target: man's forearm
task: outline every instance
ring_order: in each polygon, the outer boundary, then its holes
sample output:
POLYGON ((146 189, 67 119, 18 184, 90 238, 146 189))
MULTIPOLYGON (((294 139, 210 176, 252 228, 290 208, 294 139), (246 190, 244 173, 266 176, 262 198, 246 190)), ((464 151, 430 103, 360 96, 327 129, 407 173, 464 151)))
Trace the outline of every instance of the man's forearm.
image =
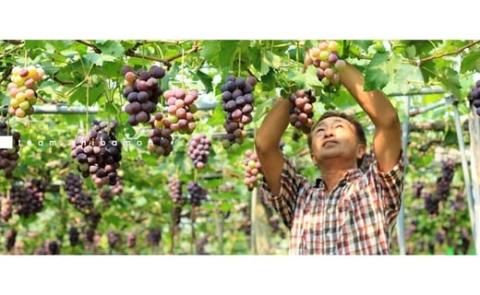
POLYGON ((348 64, 340 73, 340 80, 370 118, 376 127, 387 127, 398 123, 398 116, 395 109, 383 92, 377 90, 368 92, 364 90, 364 78, 360 71, 351 65, 348 64))
POLYGON ((289 122, 289 113, 291 106, 290 102, 288 100, 281 98, 276 103, 272 109, 267 115, 262 124, 258 130, 256 136, 256 147, 258 152, 269 151, 273 148, 278 148, 282 136, 288 126, 289 122))

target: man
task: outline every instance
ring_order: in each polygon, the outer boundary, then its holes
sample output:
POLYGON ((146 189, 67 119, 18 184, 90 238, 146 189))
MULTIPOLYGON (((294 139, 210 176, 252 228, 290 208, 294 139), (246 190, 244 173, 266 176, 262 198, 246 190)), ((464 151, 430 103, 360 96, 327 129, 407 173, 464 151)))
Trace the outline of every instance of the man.
POLYGON ((290 100, 280 99, 266 117, 257 133, 255 142, 258 158, 261 163, 264 180, 261 190, 291 231, 289 250, 289 254, 389 254, 391 234, 401 203, 400 197, 403 180, 403 166, 401 154, 401 125, 396 111, 382 91, 364 91, 364 80, 362 75, 354 66, 348 65, 340 73, 340 81, 347 89, 370 118, 376 128, 373 143, 374 161, 364 173, 358 167, 358 163, 366 152, 366 141, 362 126, 353 118, 342 113, 332 112, 326 113, 314 124, 309 135, 309 142, 312 159, 320 171, 321 177, 315 185, 308 183, 282 154, 278 147, 281 137, 289 123, 290 100))

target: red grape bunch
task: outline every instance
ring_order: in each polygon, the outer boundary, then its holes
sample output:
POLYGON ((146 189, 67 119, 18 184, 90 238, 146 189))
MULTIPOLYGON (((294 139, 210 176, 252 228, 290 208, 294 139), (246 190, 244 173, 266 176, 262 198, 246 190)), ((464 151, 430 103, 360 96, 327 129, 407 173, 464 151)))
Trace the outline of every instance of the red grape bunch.
POLYGON ((441 176, 437 178, 436 187, 436 198, 440 200, 445 201, 447 198, 450 192, 450 186, 454 176, 455 162, 452 160, 448 160, 443 162, 442 163, 442 174, 441 176))
POLYGON ((113 231, 109 231, 107 235, 108 244, 111 249, 113 249, 119 246, 121 237, 118 233, 113 231))
POLYGON ((81 135, 77 137, 72 146, 71 156, 79 162, 78 168, 84 178, 92 175, 93 180, 97 187, 101 187, 106 184, 115 185, 119 180, 117 170, 120 166, 122 142, 117 141, 115 135, 115 129, 117 125, 116 120, 109 124, 105 122, 94 121, 93 126, 89 133, 85 136, 81 135))
POLYGON ((6 222, 11 218, 13 210, 12 203, 11 199, 6 197, 7 196, 3 196, 1 199, 1 204, 0 202, 1 209, 0 216, 3 221, 6 222))
POLYGON ((14 229, 9 229, 5 234, 5 247, 7 251, 11 251, 15 245, 17 234, 16 230, 14 229))
POLYGON ((299 90, 290 96, 290 101, 293 106, 290 111, 290 121, 291 125, 300 130, 306 133, 309 133, 311 128, 313 125, 313 104, 316 100, 313 95, 311 90, 299 90))
POLYGON ((69 203, 73 205, 76 209, 85 214, 87 214, 94 211, 94 207, 93 198, 89 195, 83 192, 83 181, 80 176, 70 173, 69 173, 66 178, 64 182, 64 187, 67 194, 69 203))
POLYGON ((243 232, 247 235, 251 235, 251 228, 252 224, 251 221, 250 206, 247 204, 242 204, 238 206, 237 206, 236 210, 241 213, 241 222, 238 228, 239 230, 243 232))
POLYGON ((193 114, 198 110, 194 103, 198 98, 198 92, 194 90, 186 92, 186 91, 182 89, 176 88, 165 91, 164 96, 168 106, 168 117, 161 118, 161 120, 156 120, 154 124, 156 128, 163 128, 161 127, 169 128, 173 132, 188 133, 192 133, 196 126, 195 119, 193 114))
POLYGON ((94 210, 86 214, 84 214, 85 221, 87 225, 85 229, 85 239, 90 245, 94 245, 95 244, 95 240, 97 236, 95 232, 98 225, 101 219, 101 214, 94 210))
POLYGON ((102 189, 102 190, 99 195, 102 200, 103 200, 105 204, 107 204, 116 196, 120 196, 123 192, 123 186, 120 176, 119 179, 115 185, 102 189))
POLYGON ((37 96, 35 91, 37 88, 37 84, 44 79, 44 73, 43 69, 31 66, 26 68, 14 67, 12 70, 11 82, 7 85, 7 90, 11 98, 9 109, 9 113, 19 118, 23 118, 27 115, 31 115, 34 111, 33 106, 37 101, 37 96))
POLYGON ((161 240, 162 234, 162 232, 160 228, 151 228, 153 229, 149 229, 147 236, 147 241, 150 246, 154 247, 158 247, 159 244, 161 240))
POLYGON ((207 199, 207 191, 196 182, 190 182, 187 187, 189 194, 190 198, 190 202, 193 206, 198 207, 200 206, 202 201, 207 199))
POLYGON ((19 157, 19 152, 20 134, 17 132, 11 132, 10 129, 6 123, 0 120, 0 136, 4 136, 11 135, 13 139, 13 145, 12 149, 0 149, 0 170, 4 170, 6 178, 11 178, 14 170, 17 164, 19 157))
POLYGON ((149 135, 148 148, 150 152, 155 153, 162 156, 167 156, 171 153, 173 148, 172 143, 173 139, 171 135, 172 131, 168 128, 163 126, 163 115, 160 113, 156 113, 154 117, 154 121, 152 125, 153 127, 149 135))
POLYGON ((468 96, 470 104, 470 106, 474 108, 477 115, 480 116, 480 80, 478 80, 475 85, 472 89, 468 96))
POLYGON ((245 156, 244 161, 245 175, 244 182, 247 186, 250 191, 257 185, 257 181, 261 179, 262 175, 261 174, 261 165, 255 152, 251 150, 247 150, 244 155, 245 156))
POLYGON ((177 178, 172 176, 169 180, 168 185, 170 196, 174 204, 173 208, 172 209, 172 215, 173 223, 177 225, 180 223, 181 218, 181 214, 182 208, 184 204, 184 199, 182 193, 182 185, 181 181, 177 178))
POLYGON ((208 139, 206 135, 200 134, 202 135, 197 135, 193 136, 189 143, 188 148, 188 156, 192 159, 194 167, 197 169, 203 168, 207 164, 209 152, 210 152, 211 144, 210 140, 208 139))
POLYGON ((39 212, 43 209, 43 205, 45 193, 47 186, 45 181, 36 179, 25 182, 24 187, 16 186, 12 186, 10 196, 12 202, 13 208, 15 213, 21 216, 26 217, 30 216, 39 212))
POLYGON ((252 114, 254 107, 254 98, 253 91, 257 81, 252 75, 246 78, 229 76, 226 83, 221 87, 222 95, 222 103, 223 109, 227 114, 226 121, 224 126, 227 133, 224 141, 226 146, 233 143, 242 143, 245 136, 244 126, 252 121, 252 114))
POLYGON ((150 71, 141 71, 137 72, 127 66, 122 71, 125 78, 124 83, 125 87, 123 90, 123 95, 129 102, 125 107, 125 111, 129 114, 128 123, 133 126, 137 125, 140 123, 146 123, 150 121, 150 114, 154 113, 162 91, 159 85, 159 80, 165 76, 165 70, 161 67, 155 65, 150 68, 150 71))
POLYGON ((127 247, 131 249, 134 248, 135 248, 136 244, 136 239, 137 237, 135 233, 133 232, 132 232, 127 235, 127 247))
POLYGON ((455 195, 455 197, 453 201, 452 199, 451 207, 453 211, 461 211, 465 210, 466 206, 465 201, 465 196, 463 191, 458 191, 455 195))
POLYGON ((334 90, 338 84, 340 80, 339 73, 346 65, 345 61, 340 59, 339 58, 337 50, 338 49, 338 45, 336 41, 323 41, 318 44, 318 47, 314 47, 309 50, 305 61, 305 65, 309 65, 313 64, 317 69, 317 76, 324 86, 331 88, 328 90, 334 90))

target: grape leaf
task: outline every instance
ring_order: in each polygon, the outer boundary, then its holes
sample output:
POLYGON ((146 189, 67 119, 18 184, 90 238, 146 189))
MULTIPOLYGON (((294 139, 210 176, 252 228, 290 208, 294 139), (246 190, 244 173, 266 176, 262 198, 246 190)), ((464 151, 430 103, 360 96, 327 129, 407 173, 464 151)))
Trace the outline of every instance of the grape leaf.
POLYGON ((472 51, 465 55, 462 60, 461 65, 461 73, 464 73, 470 71, 480 71, 480 51, 472 51))

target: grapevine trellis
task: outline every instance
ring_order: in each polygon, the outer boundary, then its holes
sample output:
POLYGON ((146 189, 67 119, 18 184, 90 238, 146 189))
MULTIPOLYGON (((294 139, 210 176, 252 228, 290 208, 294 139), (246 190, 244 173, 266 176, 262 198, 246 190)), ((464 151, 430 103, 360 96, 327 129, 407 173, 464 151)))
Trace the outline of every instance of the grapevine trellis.
MULTIPOLYGON (((402 147, 406 173, 409 173, 408 157, 411 152, 409 148, 411 134, 420 130, 445 131, 446 123, 442 121, 427 124, 412 121, 412 118, 426 114, 431 111, 445 108, 451 110, 453 120, 455 127, 456 143, 460 151, 460 162, 462 166, 465 195, 467 202, 473 240, 475 244, 476 253, 480 252, 480 242, 478 238, 480 233, 480 184, 478 180, 480 173, 480 161, 478 157, 480 148, 480 122, 472 107, 468 117, 461 116, 458 107, 465 100, 457 93, 453 94, 450 90, 443 87, 426 87, 400 91, 386 92, 387 96, 396 100, 398 112, 402 120, 402 147), (443 95, 443 97, 430 104, 419 106, 412 106, 413 98, 429 95, 443 95), (465 144, 465 140, 463 134, 465 130, 469 131, 470 144, 468 150, 465 144)), ((251 191, 250 206, 244 215, 250 215, 250 252, 255 253, 271 253, 271 243, 266 239, 269 234, 267 213, 257 189, 251 191)), ((64 103, 47 103, 51 100, 48 96, 42 95, 43 104, 39 103, 33 106, 32 115, 85 115, 88 122, 104 111, 100 105, 88 103, 89 90, 87 86, 86 98, 86 105, 72 105, 64 103)), ((177 59, 182 61, 178 73, 183 78, 176 82, 170 77, 170 83, 185 84, 185 56, 201 52, 201 47, 196 41, 188 51, 184 49, 168 58, 160 58, 137 50, 143 43, 139 42, 124 52, 125 56, 161 63, 169 70, 175 68, 177 59)), ((220 100, 200 95, 195 104, 198 109, 213 117, 216 111, 222 107, 220 100)), ((191 222, 191 253, 203 252, 194 248, 197 243, 201 244, 207 242, 207 235, 199 238, 195 223, 197 207, 201 206, 199 200, 196 206, 192 206, 190 214, 191 222)), ((400 254, 406 254, 404 220, 404 201, 397 222, 397 241, 400 254)), ((216 210, 215 217, 217 231, 216 236, 219 241, 218 252, 224 253, 224 232, 225 222, 224 213, 216 210)), ((229 179, 224 170, 220 169, 200 174, 193 172, 194 180, 218 180, 229 179)), ((238 70, 233 70, 235 74, 245 70, 250 76, 259 75, 246 68, 241 49, 238 56, 238 70)), ((45 188, 45 192, 58 192, 60 187, 64 185, 63 181, 56 180, 49 183, 45 188)), ((108 242, 111 250, 118 246, 119 238, 116 232, 110 231, 108 235, 108 242)), ((152 228, 149 233, 150 244, 158 248, 157 240, 161 239, 161 233, 152 228)), ((175 226, 171 227, 171 244, 168 252, 173 253, 178 240, 175 226)), ((210 133, 211 140, 223 140, 228 133, 224 131, 216 131, 210 133)), ((244 138, 255 138, 255 126, 248 127, 242 130, 244 138)), ((92 42, 77 40, 81 44, 85 45, 98 54, 103 51, 92 42)), ((64 81, 53 75, 52 80, 64 85, 69 85, 71 81, 64 81)), ((358 108, 352 106, 343 110, 349 113, 358 113, 358 108)), ((51 252, 55 252, 56 243, 49 241, 46 248, 53 248, 51 252)), ((8 111, 8 107, 0 107, 0 115, 5 116, 8 111)), ((3 73, 2 81, 10 74, 11 70, 7 68, 3 73)), ((129 238, 130 243, 135 245, 135 235, 131 234, 129 238)), ((123 106, 118 112, 126 112, 125 106, 123 106)), ((143 131, 147 128, 139 127, 136 131, 143 131)), ((429 59, 424 59, 421 63, 427 63, 429 59)), ((402 199, 406 198, 404 189, 402 199)), ((168 111, 167 106, 161 111, 168 111)), ((476 44, 469 43, 470 47, 476 44)), ((197 65, 200 69, 203 64, 197 65)), ((86 130, 82 125, 81 130, 86 130)))

